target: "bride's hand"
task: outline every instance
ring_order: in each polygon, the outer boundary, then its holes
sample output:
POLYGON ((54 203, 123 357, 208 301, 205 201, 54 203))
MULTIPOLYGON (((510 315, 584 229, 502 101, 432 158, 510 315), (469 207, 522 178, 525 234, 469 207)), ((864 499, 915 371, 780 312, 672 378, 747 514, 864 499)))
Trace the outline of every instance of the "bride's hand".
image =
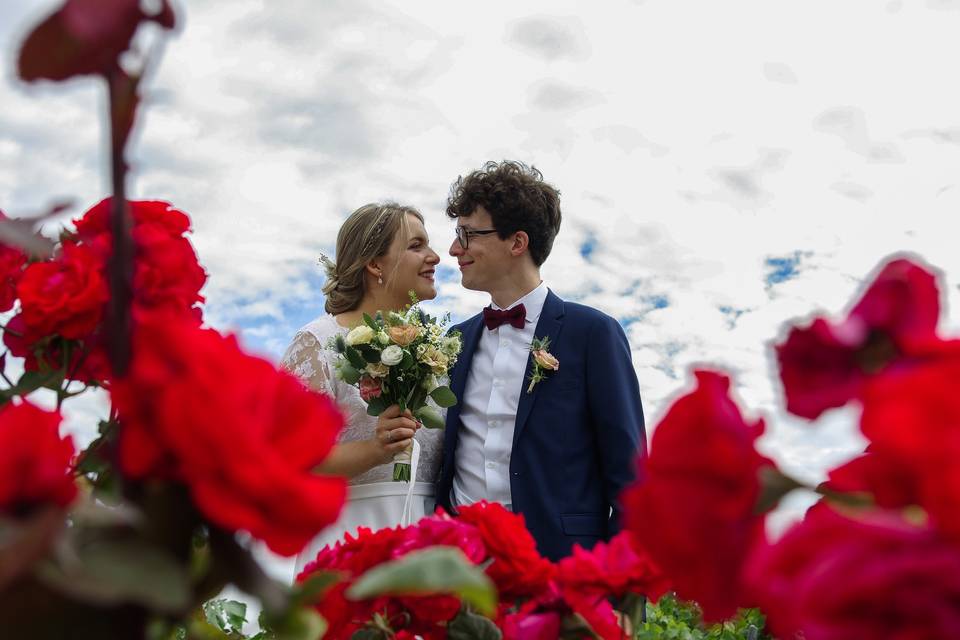
POLYGON ((415 432, 419 427, 418 423, 413 419, 412 413, 408 410, 401 413, 398 405, 392 405, 379 414, 372 441, 381 465, 393 460, 394 455, 403 451, 410 445, 415 432))

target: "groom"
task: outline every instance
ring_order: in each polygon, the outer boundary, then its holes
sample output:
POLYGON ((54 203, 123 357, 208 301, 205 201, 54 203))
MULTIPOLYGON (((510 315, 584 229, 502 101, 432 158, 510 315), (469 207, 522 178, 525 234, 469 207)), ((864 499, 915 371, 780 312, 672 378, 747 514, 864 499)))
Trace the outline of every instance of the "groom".
POLYGON ((634 477, 636 455, 645 449, 644 422, 638 384, 625 334, 616 320, 592 308, 562 300, 541 281, 540 268, 550 252, 561 221, 558 190, 543 181, 540 172, 519 162, 489 163, 453 184, 446 214, 457 221, 457 238, 449 249, 460 265, 463 287, 489 293, 493 304, 455 328, 462 332, 463 350, 451 375, 451 386, 460 403, 448 410, 442 466, 438 483, 438 504, 448 510, 482 500, 499 502, 523 516, 542 554, 553 560, 569 554, 574 543, 588 548, 619 530, 620 509, 617 496, 634 477), (534 364, 530 351, 531 341, 546 339, 559 366, 555 371, 541 367, 544 376, 530 388, 534 364))

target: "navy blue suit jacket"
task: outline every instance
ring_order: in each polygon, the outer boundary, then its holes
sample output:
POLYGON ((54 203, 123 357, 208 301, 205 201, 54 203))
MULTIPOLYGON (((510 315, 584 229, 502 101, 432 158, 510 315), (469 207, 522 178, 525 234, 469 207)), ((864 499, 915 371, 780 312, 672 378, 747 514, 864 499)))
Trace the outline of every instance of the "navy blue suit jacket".
MULTIPOLYGON (((636 455, 646 451, 644 421, 638 384, 625 334, 616 320, 590 307, 565 301, 549 291, 535 331, 535 338, 550 337, 550 351, 560 362, 559 370, 550 373, 528 394, 526 390, 533 359, 529 357, 517 412, 510 465, 511 490, 513 511, 522 513, 542 555, 554 560, 569 554, 574 542, 588 548, 600 540, 607 540, 619 530, 620 510, 618 499, 623 488, 634 478, 636 455)), ((450 498, 461 419, 459 403, 447 412, 443 459, 437 490, 438 504, 451 511, 450 498)), ((454 328, 462 332, 463 350, 451 374, 451 387, 458 399, 463 397, 474 351, 485 328, 480 313, 454 328)))

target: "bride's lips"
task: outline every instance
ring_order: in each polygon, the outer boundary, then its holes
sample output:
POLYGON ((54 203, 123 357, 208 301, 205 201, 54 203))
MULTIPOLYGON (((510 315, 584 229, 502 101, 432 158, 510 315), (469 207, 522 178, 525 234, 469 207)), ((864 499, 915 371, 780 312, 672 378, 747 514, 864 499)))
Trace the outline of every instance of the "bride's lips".
POLYGON ((428 270, 430 271, 426 271, 419 273, 420 276, 425 278, 431 281, 431 283, 434 279, 434 274, 435 274, 434 270, 428 270))

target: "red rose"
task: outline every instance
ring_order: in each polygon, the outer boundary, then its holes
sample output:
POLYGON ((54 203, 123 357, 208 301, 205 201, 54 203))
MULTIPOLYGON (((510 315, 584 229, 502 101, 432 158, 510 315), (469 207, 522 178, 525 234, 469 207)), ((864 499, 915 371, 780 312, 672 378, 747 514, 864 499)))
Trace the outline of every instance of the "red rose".
POLYGON ((530 613, 519 613, 508 614, 501 623, 501 629, 503 636, 503 640, 555 640, 560 637, 561 617, 558 612, 530 613))
POLYGON ((593 633, 584 633, 582 637, 598 637, 604 640, 622 640, 624 636, 611 604, 603 595, 585 593, 574 590, 561 591, 557 583, 550 581, 544 590, 532 598, 523 602, 514 610, 501 603, 497 624, 506 640, 514 638, 557 638, 557 635, 547 636, 557 625, 561 625, 565 622, 581 627, 585 621, 593 633))
POLYGON ((65 508, 73 501, 78 491, 72 475, 72 459, 75 452, 71 436, 61 437, 59 433, 60 413, 44 411, 26 402, 16 405, 8 402, 0 408, 0 513, 11 516, 27 515, 34 507, 52 504, 65 508))
MULTIPOLYGON (((206 274, 199 264, 193 247, 185 236, 190 230, 190 221, 186 214, 164 201, 127 201, 132 222, 132 238, 136 250, 134 262, 134 310, 162 310, 195 316, 199 323, 199 310, 192 307, 205 299, 199 293, 206 280, 206 274)), ((105 266, 112 251, 112 236, 110 225, 110 212, 113 198, 106 198, 93 207, 75 222, 77 240, 96 251, 105 266)))
POLYGON ((345 496, 344 479, 318 475, 311 471, 327 455, 342 425, 341 415, 328 397, 308 391, 295 377, 278 370, 267 361, 244 354, 233 337, 223 337, 213 331, 199 329, 173 317, 164 316, 135 325, 132 344, 133 355, 128 376, 114 383, 111 395, 121 417, 120 464, 123 472, 133 478, 167 478, 186 483, 198 508, 212 522, 228 530, 245 530, 282 555, 296 554, 321 529, 336 520, 345 496))
POLYGON ((35 335, 26 324, 22 312, 9 320, 7 324, 7 331, 3 331, 3 342, 13 356, 24 358, 24 370, 29 371, 65 368, 68 379, 90 383, 95 381, 103 387, 110 376, 110 364, 97 336, 85 339, 82 345, 76 341, 66 341, 58 336, 35 335), (64 353, 65 343, 68 343, 69 354, 64 353))
POLYGON ((385 597, 359 601, 346 599, 345 592, 364 572, 397 556, 397 548, 404 543, 408 530, 397 527, 372 531, 368 528, 360 527, 356 535, 348 534, 334 545, 322 548, 313 562, 307 564, 296 580, 301 583, 316 571, 337 571, 344 574, 344 579, 327 590, 315 606, 329 626, 323 637, 335 640, 347 640, 378 612, 384 614, 395 626, 395 631, 409 623, 409 613, 405 614, 401 599, 385 597))
POLYGON ((869 451, 830 471, 824 487, 833 491, 844 493, 864 493, 869 495, 878 506, 885 508, 898 508, 920 503, 920 491, 917 478, 912 469, 897 459, 882 455, 873 451, 869 451))
POLYGON ((863 395, 862 432, 871 442, 871 449, 877 456, 890 461, 888 472, 908 479, 905 487, 928 512, 938 527, 960 541, 960 467, 956 464, 960 453, 960 396, 957 392, 957 382, 960 378, 960 357, 953 355, 879 377, 868 385, 863 395))
POLYGON ((487 574, 495 584, 502 599, 507 599, 531 596, 541 592, 555 575, 556 567, 538 553, 535 541, 527 529, 522 515, 509 512, 499 503, 479 502, 471 505, 458 507, 458 520, 477 526, 490 558, 494 560, 486 569, 487 574))
MULTIPOLYGON (((0 312, 7 311, 12 308, 17 297, 16 286, 19 281, 28 257, 20 249, 0 243, 0 312)), ((9 218, 0 210, 0 222, 9 218)))
POLYGON ((841 406, 858 397, 865 381, 910 351, 912 344, 933 340, 940 311, 937 284, 933 274, 907 259, 896 259, 885 265, 844 321, 836 325, 818 317, 806 328, 793 327, 784 342, 776 346, 781 378, 786 396, 787 410, 799 416, 814 419, 827 409, 841 406))
POLYGON ((17 292, 21 301, 23 320, 30 334, 38 336, 58 335, 70 339, 86 338, 99 324, 109 295, 102 264, 90 249, 67 241, 63 246, 61 255, 52 261, 33 263, 27 267, 17 287, 17 292))
POLYGON ((751 546, 763 538, 764 517, 754 511, 760 494, 759 471, 774 464, 755 450, 754 443, 763 431, 763 422, 747 423, 728 394, 730 381, 725 375, 707 371, 695 371, 698 386, 694 391, 675 401, 654 432, 649 457, 639 459, 639 480, 623 494, 627 526, 635 537, 639 548, 644 549, 662 570, 680 597, 698 602, 707 620, 718 620, 731 615, 743 604, 739 581, 740 569, 751 546))
POLYGON ((369 402, 371 399, 379 397, 382 395, 382 389, 381 382, 379 379, 368 376, 364 376, 360 379, 359 386, 360 396, 365 402, 369 402))
POLYGON ((489 557, 481 534, 477 527, 457 519, 450 518, 445 513, 433 516, 422 518, 418 523, 406 529, 406 533, 403 540, 393 552, 395 556, 403 555, 411 551, 435 545, 458 547, 473 564, 481 564, 489 557))
POLYGON ((607 543, 599 542, 589 551, 575 544, 571 555, 559 561, 557 580, 565 593, 572 591, 580 593, 619 597, 629 593, 644 594, 655 602, 669 587, 663 575, 650 558, 634 548, 629 532, 621 532, 607 543))
POLYGON ((174 27, 174 14, 167 0, 159 0, 156 12, 147 12, 139 0, 67 0, 59 9, 50 15, 32 31, 21 47, 18 62, 18 71, 21 78, 27 81, 40 79, 63 80, 76 75, 105 74, 118 67, 118 58, 128 48, 140 22, 153 21, 168 29, 174 27))
POLYGON ((944 542, 932 528, 911 525, 892 513, 876 512, 859 514, 856 518, 842 516, 823 503, 809 511, 804 521, 793 527, 776 544, 763 546, 751 560, 747 574, 772 631, 780 638, 802 637, 808 640, 835 640, 859 638, 943 639, 960 637, 960 552, 955 545, 944 542))

